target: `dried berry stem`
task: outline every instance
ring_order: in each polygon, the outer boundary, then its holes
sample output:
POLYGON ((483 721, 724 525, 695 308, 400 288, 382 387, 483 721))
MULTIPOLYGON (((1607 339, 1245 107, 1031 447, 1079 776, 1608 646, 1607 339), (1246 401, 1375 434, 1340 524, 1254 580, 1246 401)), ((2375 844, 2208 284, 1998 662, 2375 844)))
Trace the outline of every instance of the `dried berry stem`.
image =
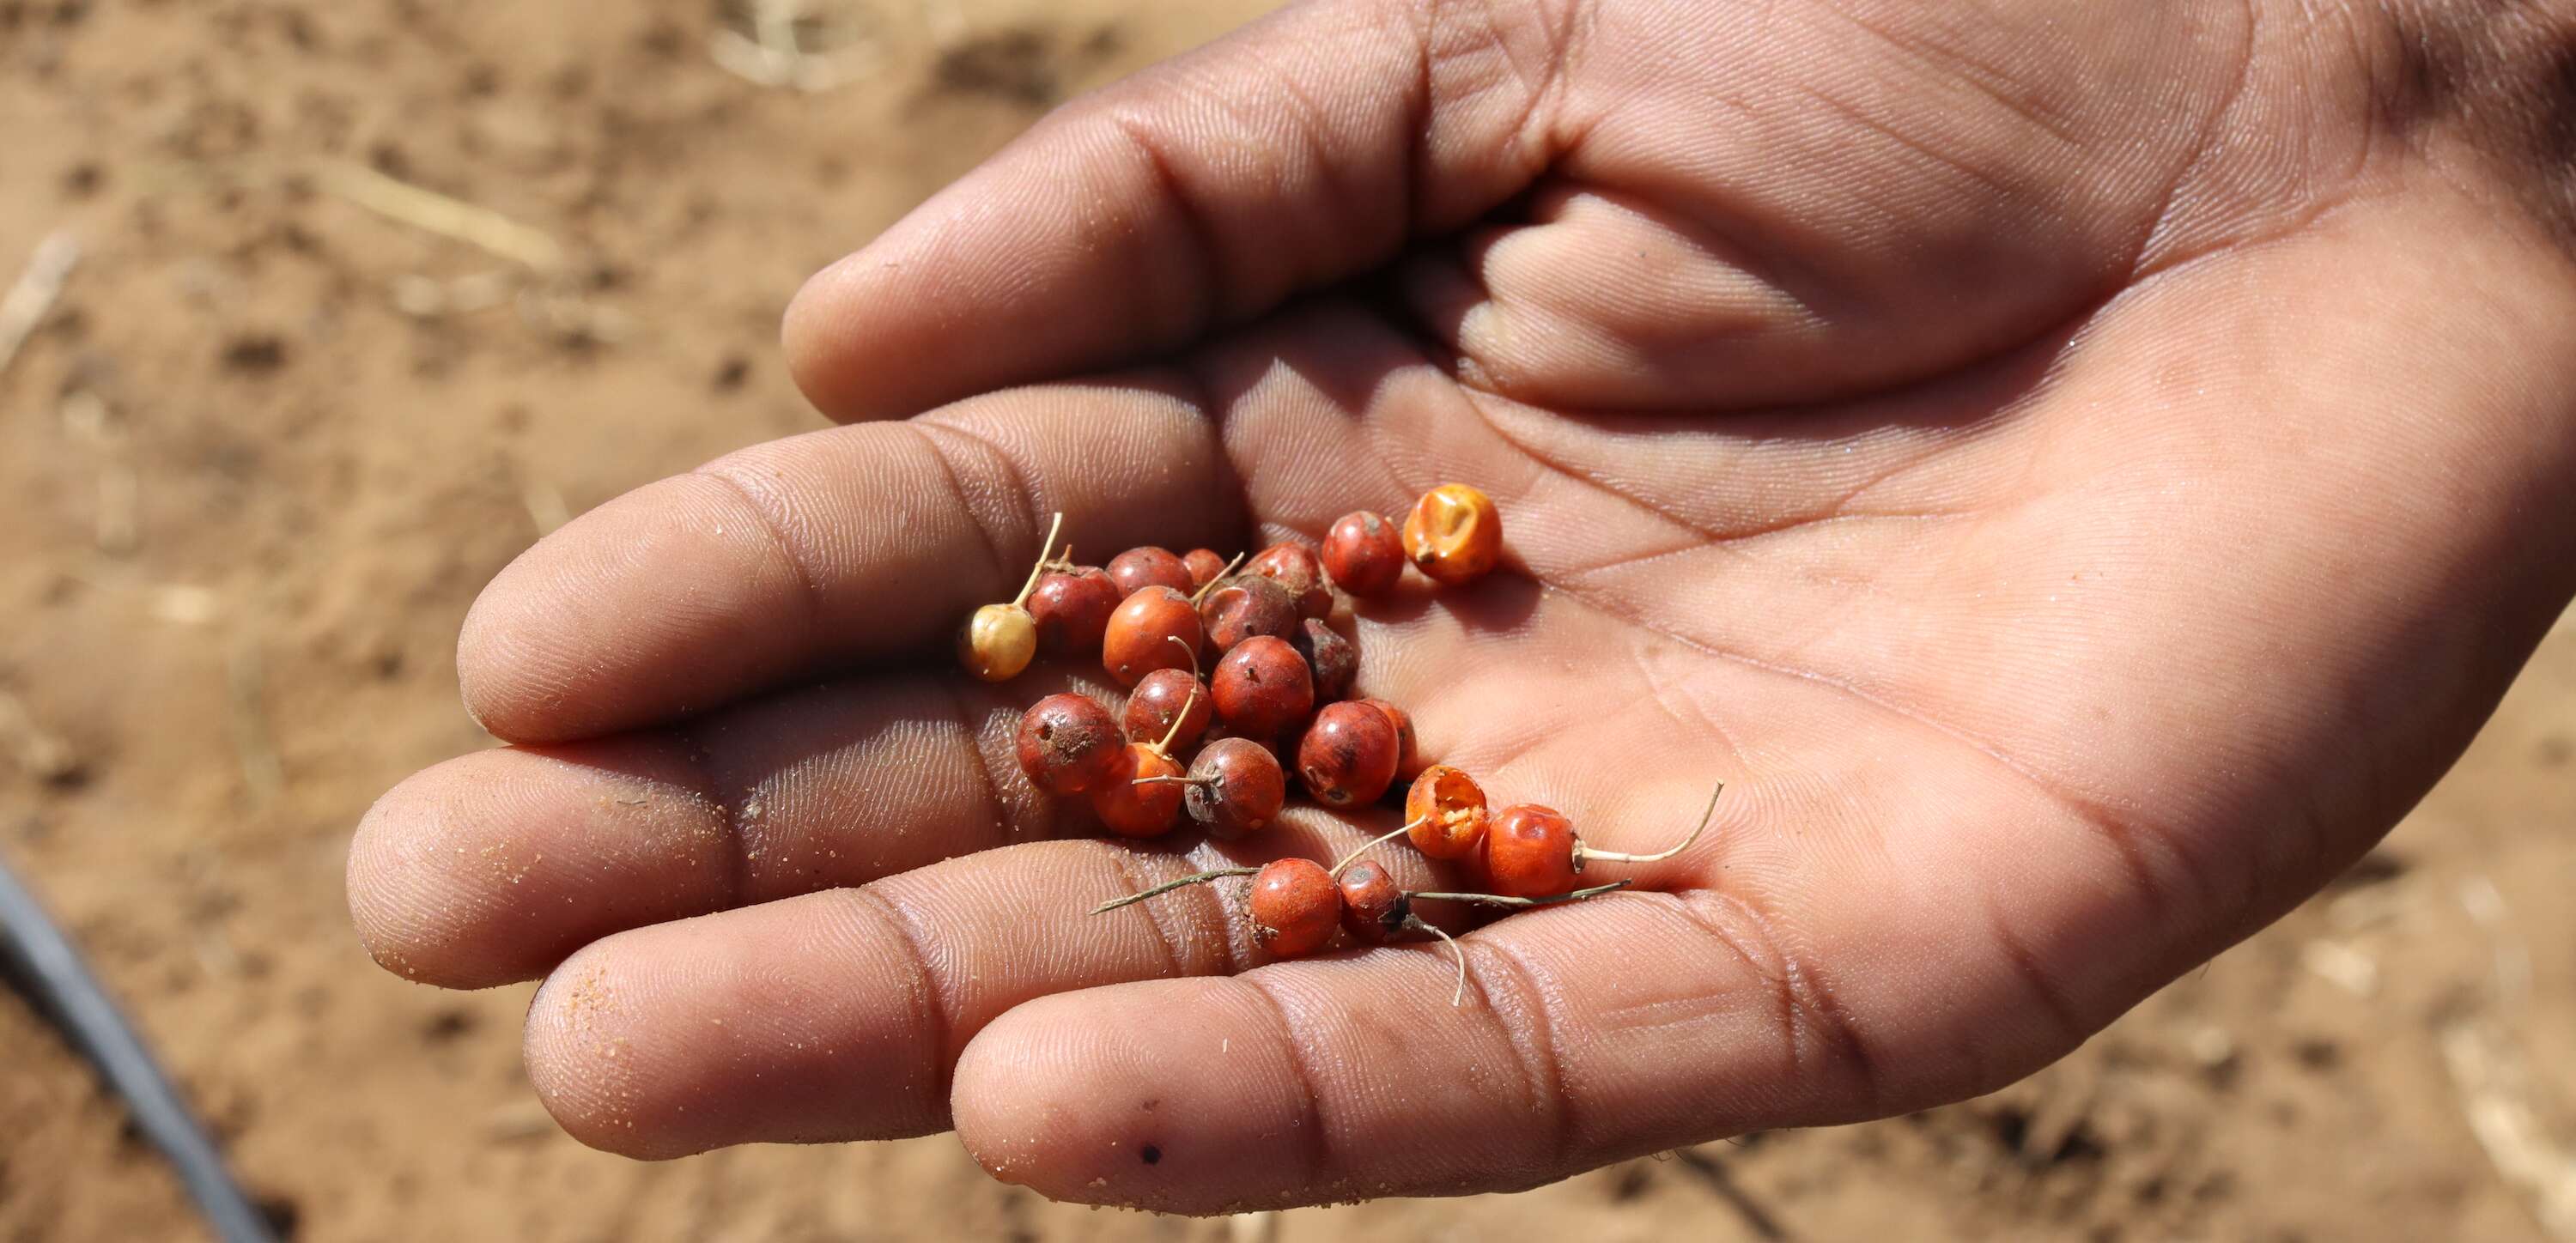
POLYGON ((1182 725, 1186 720, 1191 709, 1195 706, 1198 690, 1194 684, 1181 709, 1175 714, 1163 738, 1154 745, 1154 751, 1168 757, 1170 747, 1182 725))
POLYGON ((1234 867, 1204 872, 1155 885, 1130 895, 1102 903, 1090 912, 1095 915, 1146 900, 1183 887, 1231 877, 1248 877, 1256 874, 1261 869, 1249 867, 1234 867))
POLYGON ((1462 946, 1449 934, 1436 926, 1423 922, 1417 916, 1408 915, 1402 926, 1409 930, 1431 933, 1447 944, 1455 959, 1457 979, 1453 994, 1453 1008, 1462 1005, 1467 975, 1467 970, 1462 946))
POLYGON ((1041 548, 1037 561, 1023 587, 1011 603, 1015 606, 1023 606, 1049 564, 1049 554, 1056 546, 1055 541, 1062 524, 1063 514, 1059 511, 1052 514, 1049 532, 1041 548))
POLYGON ((1329 871, 1329 875, 1336 878, 1371 848, 1408 832, 1419 825, 1427 822, 1427 818, 1410 822, 1394 830, 1376 837, 1352 850, 1340 858, 1329 871))
POLYGON ((1507 907, 1517 909, 1560 904, 1594 897, 1632 885, 1633 880, 1622 880, 1548 897, 1513 897, 1491 894, 1420 891, 1409 894, 1412 899, 1450 901, 1507 907))
POLYGON ((1199 604, 1208 593, 1225 580, 1245 559, 1247 554, 1239 553, 1205 584, 1201 585, 1189 599, 1193 605, 1199 604))
POLYGON ((1648 854, 1636 854, 1592 849, 1578 841, 1574 849, 1576 870, 1580 871, 1585 861, 1594 859, 1636 863, 1658 862, 1674 857, 1691 846, 1706 829, 1713 818, 1714 809, 1725 785, 1721 781, 1714 791, 1701 820, 1691 833, 1680 842, 1665 850, 1648 854))

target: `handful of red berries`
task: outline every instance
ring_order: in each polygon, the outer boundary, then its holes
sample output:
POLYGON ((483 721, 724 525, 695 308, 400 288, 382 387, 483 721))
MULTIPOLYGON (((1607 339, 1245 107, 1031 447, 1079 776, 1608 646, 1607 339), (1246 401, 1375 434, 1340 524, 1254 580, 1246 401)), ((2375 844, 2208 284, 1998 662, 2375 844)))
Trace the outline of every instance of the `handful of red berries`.
POLYGON ((1318 804, 1343 809, 1381 800, 1400 777, 1410 777, 1405 825, 1377 841, 1405 835, 1426 857, 1460 862, 1485 880, 1492 893, 1405 892, 1359 849, 1329 869, 1304 858, 1201 873, 1101 905, 1104 912, 1186 885, 1251 875, 1249 911, 1257 943, 1281 958, 1314 952, 1340 927, 1361 943, 1384 944, 1410 933, 1448 934, 1413 915, 1415 899, 1441 899, 1515 908, 1577 900, 1625 886, 1625 881, 1578 890, 1575 880, 1588 860, 1655 861, 1680 853, 1707 827, 1708 814, 1682 843, 1651 856, 1599 851, 1582 844, 1564 814, 1532 804, 1489 812, 1483 788, 1463 770, 1443 765, 1418 770, 1410 717, 1382 699, 1352 699, 1359 653, 1330 623, 1336 588, 1363 602, 1393 591, 1408 562, 1438 585, 1465 586, 1499 563, 1502 522, 1490 497, 1467 484, 1445 484, 1423 495, 1400 528, 1379 513, 1353 512, 1334 522, 1317 552, 1286 542, 1229 562, 1211 550, 1128 549, 1103 568, 1077 566, 1055 550, 1061 515, 1018 598, 979 609, 960 638, 960 661, 987 681, 1016 677, 1041 650, 1062 656, 1097 652, 1105 669, 1131 692, 1118 716, 1085 694, 1051 694, 1027 710, 1017 734, 1017 758, 1033 784, 1054 796, 1087 798, 1104 826, 1125 837, 1150 838, 1172 831, 1185 816, 1212 838, 1236 839, 1266 828, 1284 807, 1290 783, 1280 757, 1292 757, 1299 784, 1318 804))

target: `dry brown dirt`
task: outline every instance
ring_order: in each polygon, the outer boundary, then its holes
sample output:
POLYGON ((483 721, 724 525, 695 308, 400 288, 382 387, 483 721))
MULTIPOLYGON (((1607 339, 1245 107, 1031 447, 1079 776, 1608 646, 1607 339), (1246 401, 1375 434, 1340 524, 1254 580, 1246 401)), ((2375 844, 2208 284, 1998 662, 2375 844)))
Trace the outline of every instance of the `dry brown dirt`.
MULTIPOLYGON (((52 903, 147 1029, 273 1214, 303 1239, 1223 1239, 1234 1226, 1056 1206, 986 1180, 948 1137, 869 1147, 755 1148, 648 1166, 582 1149, 548 1124, 517 1064, 522 987, 461 996, 408 984, 370 965, 346 925, 340 875, 352 824, 373 796, 419 765, 487 742, 458 710, 451 650, 461 613, 484 580, 563 515, 741 444, 817 425, 779 368, 774 324, 804 274, 862 240, 1068 93, 1213 35, 1259 5, 1097 0, 890 0, 841 8, 849 84, 819 95, 758 86, 717 66, 709 42, 740 16, 703 0, 617 3, 0 0, 0 274, 61 228, 86 248, 63 296, 0 383, 0 849, 52 903), (368 208, 354 168, 468 200, 563 242, 571 275, 541 295, 513 296, 507 261, 368 208)), ((2576 1239, 2576 1111, 2576 629, 2563 624, 2464 764, 2362 869, 2289 919, 2154 998, 2062 1065, 1996 1096, 1876 1125, 1762 1136, 1607 1169, 1524 1195, 1289 1212, 1283 1238, 2576 1239)), ((0 1239, 184 1239, 196 1229, 173 1181, 47 1029, 0 992, 0 1239)))

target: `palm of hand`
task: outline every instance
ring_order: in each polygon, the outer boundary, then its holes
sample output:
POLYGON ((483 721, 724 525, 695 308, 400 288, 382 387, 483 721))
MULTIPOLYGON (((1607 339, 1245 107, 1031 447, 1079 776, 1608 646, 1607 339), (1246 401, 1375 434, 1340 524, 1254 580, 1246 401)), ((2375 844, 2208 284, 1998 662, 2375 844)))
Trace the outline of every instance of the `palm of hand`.
MULTIPOLYGON (((2238 10, 2061 15, 2054 23, 1672 4, 1482 31, 1434 22, 1404 37, 1322 8, 1069 112, 807 291, 789 329, 801 376, 827 408, 857 419, 1162 352, 1169 367, 972 398, 926 416, 771 444, 608 506, 535 550, 478 604, 462 659, 470 700, 499 734, 544 745, 469 757, 417 778, 378 807, 352 861, 353 899, 380 958, 441 983, 482 984, 557 969, 531 1017, 531 1069, 565 1123, 594 1143, 653 1154, 763 1138, 857 1138, 957 1126, 987 1166, 1056 1195, 1189 1209, 1524 1183, 1731 1130, 1905 1110, 1993 1085, 2062 1052, 2158 983, 2271 917, 2371 842, 2456 752, 2567 588, 2458 600, 2466 575, 2494 573, 2516 509, 2564 497, 2572 449, 2498 360, 2542 340, 2564 284, 2461 305, 2454 273, 2508 273, 2525 242, 2484 234, 2430 262, 2423 238, 2475 218, 2472 201, 2331 108, 2358 73, 2238 10), (988 697, 948 676, 874 675, 658 722, 835 664, 921 650, 976 602, 1007 594, 1050 506, 1090 548, 1321 528, 1455 477, 1499 498, 1518 574, 1363 611, 1363 684, 1412 708, 1429 751, 1476 770, 1500 801, 1558 805, 1604 846, 1647 850, 1686 826, 1713 777, 1735 783, 1711 838, 1618 899, 1514 918, 1469 938, 1477 999, 1451 1012, 1436 957, 1401 949, 1210 979, 1249 964, 1211 897, 1085 922, 1079 912, 1157 868, 1105 843, 997 844, 1046 832, 1044 809, 986 772, 1021 686, 988 697), (498 845, 534 862, 536 901, 449 860, 498 845), (1255 102, 1170 102, 1199 81, 1262 83, 1255 102), (604 1039, 651 1045, 621 1066, 594 1056, 604 1039), (2445 419, 2390 418, 2399 388, 2445 419), (1273 312, 1292 292, 1367 278, 1273 312), (2375 313, 2350 313, 2366 265, 2375 313)), ((1319 857, 1359 831, 1309 817, 1269 848, 1319 857)))

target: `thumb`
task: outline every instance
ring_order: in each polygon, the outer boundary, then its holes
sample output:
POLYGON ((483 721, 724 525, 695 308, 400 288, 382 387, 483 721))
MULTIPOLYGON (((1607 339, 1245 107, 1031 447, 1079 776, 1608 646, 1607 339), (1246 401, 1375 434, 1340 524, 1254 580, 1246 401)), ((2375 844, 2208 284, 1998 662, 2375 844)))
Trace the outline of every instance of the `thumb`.
POLYGON ((1487 8, 1418 0, 1321 0, 1292 7, 1214 44, 1067 105, 870 244, 811 279, 789 308, 784 333, 792 373, 818 409, 843 422, 904 415, 977 392, 1139 361, 1388 261, 1412 237, 1454 229, 1521 191, 1550 158, 1548 101, 1565 30, 1541 5, 1504 20, 1487 8))

